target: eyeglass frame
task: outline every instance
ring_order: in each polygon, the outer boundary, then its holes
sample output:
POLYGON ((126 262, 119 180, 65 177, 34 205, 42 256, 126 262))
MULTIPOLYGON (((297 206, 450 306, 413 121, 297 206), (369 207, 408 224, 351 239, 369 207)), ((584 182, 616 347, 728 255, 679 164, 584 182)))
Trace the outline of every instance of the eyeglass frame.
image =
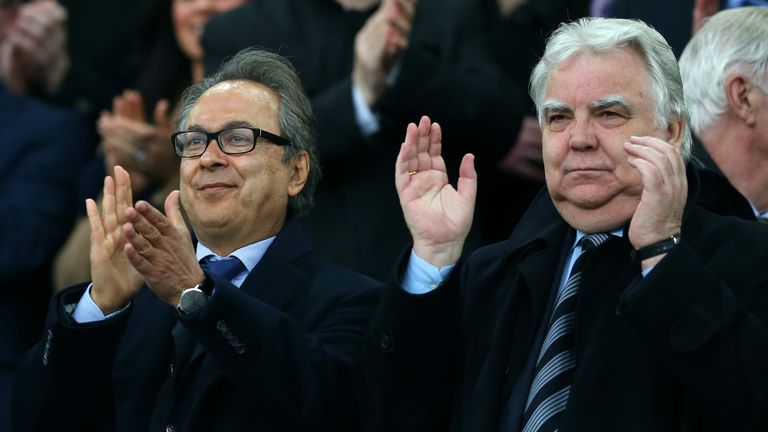
POLYGON ((175 153, 179 158, 189 159, 202 157, 205 153, 212 140, 215 140, 222 153, 229 155, 237 155, 249 153, 253 151, 257 144, 258 138, 264 138, 276 145, 283 146, 290 146, 291 142, 288 139, 261 129, 247 126, 232 126, 215 132, 211 132, 200 130, 190 130, 178 131, 172 134, 170 138, 175 153), (220 134, 228 130, 245 129, 251 130, 254 134, 254 139, 252 147, 248 150, 243 152, 231 153, 224 150, 223 145, 219 139, 220 134), (198 133, 206 135, 206 144, 202 151, 199 155, 191 156, 186 156, 179 154, 179 150, 176 145, 176 138, 180 135, 187 133, 198 133))

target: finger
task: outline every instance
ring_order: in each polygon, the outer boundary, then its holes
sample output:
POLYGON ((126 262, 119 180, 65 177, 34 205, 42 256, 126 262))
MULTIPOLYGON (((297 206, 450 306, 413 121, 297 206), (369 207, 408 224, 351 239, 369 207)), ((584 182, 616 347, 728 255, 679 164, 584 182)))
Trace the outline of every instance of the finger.
POLYGON ((409 20, 413 18, 415 11, 415 2, 412 0, 398 0, 397 5, 402 15, 409 20))
POLYGON ((180 192, 177 190, 173 190, 167 197, 164 204, 166 215, 172 226, 180 233, 188 233, 188 230, 180 208, 180 192))
POLYGON ((388 22, 390 23, 392 29, 401 35, 407 37, 410 35, 412 27, 412 22, 408 19, 404 17, 400 16, 395 16, 390 18, 388 22))
POLYGON ((673 184, 678 174, 673 166, 672 162, 664 151, 656 146, 629 142, 624 145, 625 150, 628 155, 646 160, 656 168, 661 178, 663 183, 669 184, 673 184))
POLYGON ((114 167, 116 195, 116 210, 117 220, 119 224, 123 224, 125 221, 125 211, 133 205, 132 201, 131 182, 129 173, 125 169, 118 165, 114 167))
POLYGON ((418 161, 418 171, 431 169, 431 160, 429 152, 430 140, 431 122, 428 116, 422 116, 418 126, 418 141, 416 154, 418 161))
POLYGON ((407 142, 403 142, 397 157, 395 168, 395 178, 396 190, 399 192, 403 190, 407 184, 410 178, 411 172, 415 173, 415 170, 410 170, 409 167, 411 161, 408 155, 411 146, 407 142))
POLYGON ((660 139, 652 137, 646 137, 632 136, 629 141, 635 144, 644 145, 654 149, 660 153, 666 158, 670 165, 674 170, 675 174, 681 174, 685 172, 685 164, 677 147, 660 139))
POLYGON ((441 128, 438 123, 432 123, 429 136, 430 140, 429 148, 428 152, 431 158, 431 168, 437 170, 448 173, 447 171, 444 160, 441 155, 442 139, 441 128))
POLYGON ((128 242, 132 245, 135 251, 146 259, 151 260, 151 256, 155 248, 150 240, 143 235, 136 229, 136 225, 131 223, 127 223, 122 226, 123 233, 128 242))
POLYGON ((457 193, 474 202, 476 198, 477 188, 477 174, 474 165, 474 155, 470 154, 466 154, 462 159, 459 170, 459 178, 457 184, 457 193))
POLYGON ((403 160, 406 164, 406 172, 417 172, 419 167, 417 155, 418 143, 419 138, 417 125, 413 123, 409 123, 406 130, 406 135, 404 143, 405 152, 401 153, 403 156, 403 160))
POLYGON ((150 261, 148 260, 142 255, 137 251, 132 243, 128 242, 123 248, 125 254, 131 264, 142 277, 152 272, 154 268, 150 261))
POLYGON ((162 235, 166 236, 175 234, 175 228, 164 214, 154 207, 145 201, 139 201, 134 208, 140 215, 142 220, 146 222, 146 226, 143 222, 141 227, 138 231, 147 238, 151 240, 162 235))
POLYGON ((114 179, 110 176, 106 176, 104 182, 102 204, 103 222, 104 230, 108 232, 112 231, 117 225, 117 220, 115 198, 115 188, 114 179))
POLYGON ((98 207, 95 201, 89 198, 85 202, 87 215, 91 231, 91 243, 101 243, 104 241, 105 235, 104 229, 101 218, 99 214, 98 207))
POLYGON ((658 168, 652 163, 645 159, 639 157, 631 156, 627 158, 629 164, 637 169, 640 173, 644 190, 650 192, 654 198, 657 198, 664 193, 664 184, 663 177, 659 172, 658 168))
POLYGON ((155 106, 153 116, 154 124, 159 127, 165 128, 169 128, 171 125, 170 115, 169 117, 168 112, 170 106, 169 101, 165 99, 161 99, 155 106))

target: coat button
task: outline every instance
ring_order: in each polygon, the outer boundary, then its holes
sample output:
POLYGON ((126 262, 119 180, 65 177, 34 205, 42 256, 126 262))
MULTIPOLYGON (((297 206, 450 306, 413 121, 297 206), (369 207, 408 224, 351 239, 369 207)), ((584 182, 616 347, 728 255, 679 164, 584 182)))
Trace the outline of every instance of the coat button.
POLYGON ((170 363, 169 368, 169 373, 172 378, 174 375, 174 364, 172 363, 170 363))
POLYGON ((226 324, 223 320, 219 320, 216 324, 216 328, 220 331, 223 332, 227 330, 227 328, 226 324))
POLYGON ((176 432, 176 427, 173 425, 167 425, 165 429, 166 432, 176 432))
POLYGON ((505 375, 509 375, 511 372, 511 366, 508 364, 505 369, 505 375))
POLYGON ((392 342, 391 338, 388 334, 382 333, 379 337, 379 347, 382 351, 387 352, 391 352, 392 348, 392 342))
POLYGON ((246 350, 245 344, 238 344, 233 348, 235 348, 235 352, 239 354, 244 354, 244 353, 246 350))

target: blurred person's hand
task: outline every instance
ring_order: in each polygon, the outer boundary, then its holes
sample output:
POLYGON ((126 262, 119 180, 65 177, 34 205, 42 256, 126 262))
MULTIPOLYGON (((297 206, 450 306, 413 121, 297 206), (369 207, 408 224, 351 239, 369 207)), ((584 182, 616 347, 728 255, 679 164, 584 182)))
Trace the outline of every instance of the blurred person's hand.
POLYGON ((70 60, 67 49, 67 10, 54 0, 37 0, 18 6, 12 19, 6 22, 5 37, 0 48, 0 69, 4 81, 11 90, 20 94, 27 94, 36 90, 50 96, 57 93, 70 67, 70 60))
POLYGON ((101 137, 107 171, 108 173, 116 165, 123 166, 130 174, 134 193, 142 193, 153 183, 162 183, 170 178, 178 170, 179 162, 172 149, 169 138, 173 128, 169 113, 169 103, 165 100, 158 101, 154 109, 153 118, 154 124, 149 124, 145 120, 142 98, 138 92, 128 90, 114 99, 112 112, 102 112, 98 124, 98 131, 101 137))
POLYGON ((701 27, 706 19, 707 18, 717 13, 720 8, 720 0, 695 0, 693 11, 692 13, 693 17, 692 33, 695 34, 701 27))
POLYGON ((527 2, 527 0, 497 0, 497 4, 499 13, 502 17, 507 17, 516 11, 519 7, 527 2))
POLYGON ((544 182, 544 174, 542 154, 542 135, 536 117, 532 116, 526 116, 523 119, 520 131, 516 141, 512 148, 503 159, 500 165, 502 170, 533 181, 544 182))
POLYGON ((352 78, 354 83, 361 92, 367 104, 372 107, 383 94, 386 88, 387 78, 397 60, 407 48, 412 26, 415 6, 415 0, 383 0, 379 8, 368 20, 355 38, 355 48, 354 65, 352 78))

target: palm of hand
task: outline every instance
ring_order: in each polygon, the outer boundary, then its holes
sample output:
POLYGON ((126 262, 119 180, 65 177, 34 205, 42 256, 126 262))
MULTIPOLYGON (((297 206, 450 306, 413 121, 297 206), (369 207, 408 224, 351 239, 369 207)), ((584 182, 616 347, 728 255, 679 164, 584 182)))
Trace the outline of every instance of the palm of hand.
POLYGON ((448 179, 445 173, 433 170, 418 173, 412 177, 401 193, 401 205, 403 209, 406 221, 414 239, 428 239, 432 243, 438 244, 452 242, 455 238, 466 236, 473 218, 473 200, 458 193, 456 189, 448 183, 448 179))

